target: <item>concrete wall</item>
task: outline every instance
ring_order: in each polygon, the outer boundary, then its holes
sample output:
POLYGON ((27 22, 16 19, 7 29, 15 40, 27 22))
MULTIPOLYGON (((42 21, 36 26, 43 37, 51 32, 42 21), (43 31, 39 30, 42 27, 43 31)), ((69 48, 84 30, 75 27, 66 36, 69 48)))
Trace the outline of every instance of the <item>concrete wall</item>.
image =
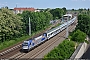
POLYGON ((75 51, 70 58, 70 59, 74 59, 81 58, 84 53, 85 53, 87 45, 87 43, 83 42, 85 43, 80 43, 76 50, 75 51))
MULTIPOLYGON (((70 58, 71 59, 75 59, 83 57, 82 56, 86 51, 87 47, 87 43, 83 42, 85 43, 80 43, 76 50, 75 51, 70 58)), ((89 40, 88 37, 85 39, 89 40)))
POLYGON ((85 52, 86 51, 87 43, 84 42, 82 45, 75 58, 79 58, 82 57, 82 56, 85 52))

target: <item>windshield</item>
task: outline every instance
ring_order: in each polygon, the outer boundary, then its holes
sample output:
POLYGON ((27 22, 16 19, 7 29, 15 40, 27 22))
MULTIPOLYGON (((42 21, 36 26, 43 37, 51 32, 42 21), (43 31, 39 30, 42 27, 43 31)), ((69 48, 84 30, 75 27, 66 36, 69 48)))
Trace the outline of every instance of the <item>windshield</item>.
POLYGON ((23 46, 28 46, 28 43, 23 43, 23 46))

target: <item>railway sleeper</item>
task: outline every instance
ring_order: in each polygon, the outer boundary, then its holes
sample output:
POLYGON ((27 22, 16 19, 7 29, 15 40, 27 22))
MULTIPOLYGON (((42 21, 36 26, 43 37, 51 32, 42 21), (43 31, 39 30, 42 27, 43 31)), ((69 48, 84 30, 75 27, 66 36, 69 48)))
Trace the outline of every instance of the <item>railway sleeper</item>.
POLYGON ((16 49, 14 46, 13 49, 16 49))
POLYGON ((7 54, 8 53, 11 51, 7 50, 7 54))
POLYGON ((3 56, 3 53, 0 53, 1 56, 3 56))
POLYGON ((13 48, 15 47, 11 48, 11 50, 15 49, 13 48))

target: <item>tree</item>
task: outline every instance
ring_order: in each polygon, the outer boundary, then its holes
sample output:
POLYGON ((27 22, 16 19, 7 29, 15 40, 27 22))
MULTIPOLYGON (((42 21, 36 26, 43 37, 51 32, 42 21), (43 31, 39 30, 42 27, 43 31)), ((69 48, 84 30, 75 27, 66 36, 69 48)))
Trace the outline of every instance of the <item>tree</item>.
POLYGON ((67 11, 65 7, 61 8, 65 11, 64 12, 63 14, 66 14, 67 11))
POLYGON ((87 10, 85 7, 84 10, 87 10))
POLYGON ((77 29, 79 29, 88 35, 90 35, 90 17, 88 15, 84 14, 80 14, 79 16, 78 14, 78 24, 76 28, 77 29))
POLYGON ((71 40, 78 42, 84 42, 86 37, 86 34, 83 32, 79 30, 76 30, 73 34, 71 40))
POLYGON ((21 20, 22 18, 21 17, 14 14, 13 13, 13 12, 5 8, 2 8, 0 12, 0 32, 2 43, 3 41, 8 39, 9 40, 14 38, 17 37, 21 36, 22 28, 23 22, 21 20))
POLYGON ((50 10, 50 12, 53 16, 53 19, 59 18, 60 19, 64 13, 64 10, 59 8, 54 9, 50 10))
POLYGON ((88 12, 90 10, 88 7, 88 12))
POLYGON ((44 10, 46 11, 44 12, 48 12, 52 9, 48 8, 44 10))
POLYGON ((74 9, 71 10, 74 11, 74 9))
POLYGON ((83 10, 82 7, 81 9, 79 9, 80 14, 83 10))
POLYGON ((8 9, 8 6, 5 6, 6 9, 8 9))
POLYGON ((49 27, 50 20, 52 20, 52 18, 53 18, 51 13, 49 12, 35 12, 25 11, 21 14, 17 14, 19 15, 24 19, 22 20, 24 24, 23 26, 24 26, 23 30, 25 34, 28 34, 29 30, 29 23, 28 25, 29 21, 29 17, 30 17, 31 27, 31 33, 36 32, 40 30, 45 29, 48 25, 49 27))

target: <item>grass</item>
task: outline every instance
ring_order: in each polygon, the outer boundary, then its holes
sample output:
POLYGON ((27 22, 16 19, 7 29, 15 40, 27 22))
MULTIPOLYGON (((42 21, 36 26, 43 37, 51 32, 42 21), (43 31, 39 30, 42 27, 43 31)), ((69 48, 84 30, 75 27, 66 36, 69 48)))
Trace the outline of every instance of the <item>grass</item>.
MULTIPOLYGON (((50 27, 52 25, 50 25, 48 26, 43 29, 38 31, 31 34, 31 36, 25 35, 27 36, 23 36, 19 38, 17 38, 14 40, 9 40, 8 42, 8 40, 1 43, 0 44, 0 51, 5 49, 9 47, 19 43, 30 38, 35 35, 45 30, 45 29, 50 27)), ((60 25, 61 24, 57 24, 55 27, 60 25)), ((53 26, 53 28, 54 28, 54 27, 53 26)))
POLYGON ((30 37, 31 36, 24 36, 22 37, 16 39, 16 40, 4 41, 4 42, 0 44, 0 50, 2 50, 6 48, 16 44, 20 42, 25 40, 26 39, 30 37))
MULTIPOLYGON (((32 35, 30 36, 26 35, 26 36, 19 37, 21 38, 17 38, 14 40, 9 40, 8 42, 8 40, 1 43, 0 44, 0 51, 5 49, 16 44, 28 39, 37 34, 40 33, 40 32, 46 30, 44 29, 42 30, 40 30, 36 32, 32 33, 32 35)), ((51 25, 47 27, 44 28, 49 28, 51 25)))
POLYGON ((16 44, 23 41, 28 39, 36 34, 40 33, 40 31, 39 31, 35 33, 34 33, 30 36, 26 35, 26 36, 19 37, 21 38, 16 38, 15 40, 5 41, 2 43, 0 43, 0 50, 2 50, 6 48, 16 44))

